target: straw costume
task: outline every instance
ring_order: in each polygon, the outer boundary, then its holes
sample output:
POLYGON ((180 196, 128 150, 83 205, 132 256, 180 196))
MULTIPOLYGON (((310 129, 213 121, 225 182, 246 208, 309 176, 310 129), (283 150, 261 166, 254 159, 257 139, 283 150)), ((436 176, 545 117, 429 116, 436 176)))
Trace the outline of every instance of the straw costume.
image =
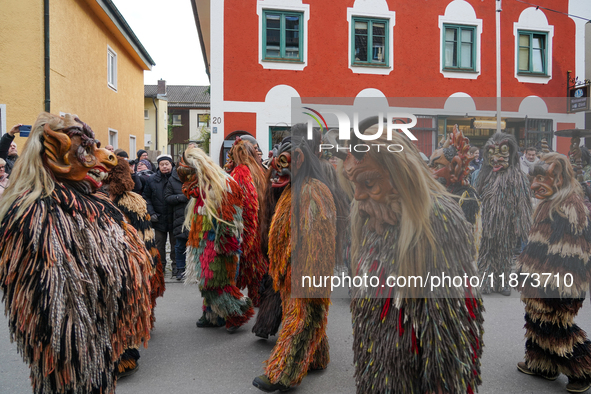
MULTIPOLYGON (((311 151, 304 138, 306 126, 300 124, 292 127, 291 149, 285 149, 271 162, 277 173, 273 186, 285 187, 276 207, 269 234, 269 272, 276 290, 280 292, 282 303, 282 327, 276 344, 266 362, 265 374, 254 379, 253 385, 264 391, 283 390, 299 385, 310 369, 326 369, 330 359, 326 329, 330 299, 330 288, 319 288, 302 290, 302 275, 330 275, 334 268, 336 252, 336 210, 331 190, 326 186, 318 158, 311 151), (292 223, 292 218, 298 218, 298 223, 292 223), (292 245, 292 240, 296 241, 298 245, 292 245)), ((288 146, 290 142, 284 140, 283 145, 288 146)))
MULTIPOLYGON (((523 373, 542 376, 549 380, 555 380, 561 372, 568 376, 569 382, 566 388, 570 392, 583 392, 591 387, 591 344, 585 332, 574 323, 574 319, 583 304, 591 277, 591 265, 589 259, 591 252, 591 241, 590 204, 586 202, 571 165, 565 156, 555 153, 543 155, 532 171, 533 181, 531 186, 536 198, 541 200, 536 209, 527 245, 518 259, 518 274, 529 274, 528 279, 520 290, 522 300, 525 304, 526 338, 525 362, 519 362, 518 369, 523 373)), ((525 276, 519 275, 520 286, 525 276)))
MULTIPOLYGON (((154 234, 149 217, 145 200, 139 195, 131 191, 136 184, 131 177, 131 172, 127 160, 120 159, 117 165, 110 171, 105 183, 108 187, 109 196, 118 209, 123 213, 125 220, 135 228, 139 236, 143 241, 151 258, 150 275, 151 291, 150 295, 151 301, 151 329, 154 329, 155 317, 156 298, 163 295, 165 288, 164 276, 160 259, 160 255, 154 241, 154 234)), ((118 378, 129 375, 137 370, 140 356, 137 346, 125 350, 117 366, 117 374, 118 378)))
POLYGON ((196 148, 186 150, 177 171, 180 179, 183 183, 183 192, 190 200, 187 210, 188 214, 185 221, 185 227, 189 229, 189 236, 187 246, 187 266, 185 274, 185 283, 198 283, 204 301, 202 318, 197 322, 197 327, 219 327, 225 324, 230 333, 247 322, 254 314, 252 301, 241 293, 236 284, 236 278, 243 237, 243 195, 242 188, 201 150, 196 148))
MULTIPOLYGON (((398 393, 413 394, 436 393, 475 393, 480 383, 480 359, 483 348, 483 305, 477 290, 468 285, 459 287, 443 285, 431 291, 412 284, 411 276, 426 277, 428 272, 453 276, 475 275, 475 249, 471 225, 465 220, 461 209, 444 187, 432 177, 413 144, 399 133, 393 133, 392 140, 378 139, 376 143, 403 145, 404 154, 371 150, 365 154, 350 155, 345 162, 345 173, 355 186, 355 198, 351 212, 353 274, 360 276, 378 277, 380 283, 354 288, 351 306, 354 335, 353 347, 357 393, 398 393), (408 284, 393 287, 385 285, 388 277, 408 277, 408 284)), ((368 129, 372 135, 378 128, 374 126, 368 129)))
POLYGON ((480 209, 480 200, 476 191, 470 184, 467 179, 470 172, 469 163, 474 159, 474 155, 469 153, 470 146, 469 141, 459 129, 457 125, 455 125, 452 133, 450 133, 442 148, 435 150, 431 157, 429 166, 432 174, 437 180, 445 186, 448 192, 458 197, 457 200, 462 210, 467 221, 473 226, 473 230, 476 248, 478 250, 482 233, 482 221, 480 209))
POLYGON ((486 282, 482 287, 484 295, 493 291, 509 296, 511 291, 507 279, 511 272, 512 252, 517 243, 518 239, 526 239, 530 226, 532 211, 528 179, 520 168, 518 153, 518 146, 514 136, 503 133, 495 133, 488 141, 484 148, 484 154, 482 167, 476 183, 476 189, 482 203, 481 207, 483 228, 478 260, 479 275, 486 275, 486 282), (505 286, 503 289, 500 277, 503 273, 505 278, 505 286), (493 274, 493 280, 491 284, 490 274, 493 274))
POLYGON ((248 287, 248 294, 253 303, 253 306, 258 307, 260 303, 260 298, 259 290, 262 279, 267 270, 267 262, 263 256, 260 242, 259 213, 264 204, 264 198, 266 186, 264 174, 262 168, 257 162, 257 155, 252 144, 237 138, 228 155, 228 161, 226 169, 241 187, 243 192, 243 218, 244 228, 242 246, 242 255, 240 259, 239 270, 236 285, 241 290, 248 287))
POLYGON ((104 149, 98 149, 92 130, 77 118, 68 115, 60 117, 44 113, 40 115, 13 172, 13 181, 0 202, 0 231, 3 241, 0 245, 0 278, 12 340, 17 342, 18 350, 31 368, 31 381, 34 393, 115 393, 115 364, 125 348, 150 339, 150 287, 147 267, 151 262, 143 242, 106 195, 93 192, 99 188, 109 169, 116 164, 116 157, 104 149))

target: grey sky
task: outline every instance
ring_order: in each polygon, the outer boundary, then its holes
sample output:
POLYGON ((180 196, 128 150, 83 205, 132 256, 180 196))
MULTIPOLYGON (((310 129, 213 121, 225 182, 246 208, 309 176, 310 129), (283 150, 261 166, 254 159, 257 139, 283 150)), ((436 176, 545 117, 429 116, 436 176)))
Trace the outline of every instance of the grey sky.
POLYGON ((153 85, 160 79, 166 80, 168 85, 209 85, 202 56, 196 27, 190 0, 112 0, 157 65, 152 70, 144 72, 144 83, 153 85))

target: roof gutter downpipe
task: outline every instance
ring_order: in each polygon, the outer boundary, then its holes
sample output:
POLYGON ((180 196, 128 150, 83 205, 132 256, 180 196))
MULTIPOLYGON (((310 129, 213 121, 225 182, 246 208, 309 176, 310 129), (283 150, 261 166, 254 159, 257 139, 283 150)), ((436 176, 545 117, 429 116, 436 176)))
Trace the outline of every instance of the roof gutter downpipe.
POLYGON ((50 45, 49 4, 49 0, 44 0, 44 82, 45 86, 44 105, 44 109, 46 112, 50 112, 50 45))
POLYGON ((153 104, 155 108, 155 149, 158 150, 158 116, 159 116, 158 112, 158 108, 156 104, 155 97, 152 97, 153 104))

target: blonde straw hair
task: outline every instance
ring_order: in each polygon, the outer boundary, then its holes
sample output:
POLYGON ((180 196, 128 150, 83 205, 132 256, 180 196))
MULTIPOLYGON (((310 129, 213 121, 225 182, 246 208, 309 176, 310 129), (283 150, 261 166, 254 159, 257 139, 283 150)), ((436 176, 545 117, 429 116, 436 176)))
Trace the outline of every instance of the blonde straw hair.
POLYGON ((0 201, 0 222, 2 221, 12 204, 21 196, 26 193, 16 213, 15 220, 21 217, 34 202, 40 198, 49 197, 52 193, 55 186, 52 174, 44 165, 43 160, 43 129, 46 124, 54 131, 61 130, 78 124, 70 114, 62 117, 47 113, 41 113, 38 117, 24 146, 22 153, 17 160, 11 174, 11 183, 3 194, 3 198, 0 201))
MULTIPOLYGON (((221 167, 214 163, 212 159, 200 148, 190 148, 185 151, 184 156, 184 161, 186 165, 194 169, 196 173, 196 178, 201 198, 204 199, 206 215, 209 219, 214 218, 229 225, 231 225, 220 218, 217 213, 218 208, 223 202, 224 196, 228 187, 226 184, 228 176, 221 167)), ((196 199, 191 199, 187 205, 184 224, 184 228, 191 230, 191 217, 196 203, 196 199)))
MULTIPOLYGON (((433 202, 438 196, 452 197, 441 184, 434 179, 426 165, 421 158, 417 149, 407 138, 399 133, 394 132, 391 140, 387 140, 384 135, 371 144, 383 144, 378 152, 374 145, 366 154, 364 159, 371 158, 389 174, 390 180, 398 195, 397 201, 400 205, 402 215, 398 219, 400 230, 395 254, 399 263, 398 275, 425 275, 427 259, 436 259, 437 247, 431 221, 433 202), (399 153, 389 152, 386 147, 393 144, 398 144, 403 147, 403 151, 399 153)), ((353 261, 358 261, 362 240, 362 228, 365 224, 359 214, 358 202, 354 200, 352 204, 351 214, 352 220, 352 249, 353 261)), ((375 125, 367 129, 367 134, 375 134, 379 126, 375 125)))

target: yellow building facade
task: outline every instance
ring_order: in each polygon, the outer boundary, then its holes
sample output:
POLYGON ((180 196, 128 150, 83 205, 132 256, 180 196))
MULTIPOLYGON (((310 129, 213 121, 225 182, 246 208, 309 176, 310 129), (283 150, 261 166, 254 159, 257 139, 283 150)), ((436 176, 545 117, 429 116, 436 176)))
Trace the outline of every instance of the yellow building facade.
MULTIPOLYGON (((5 2, 0 17, 0 54, 0 127, 4 133, 17 123, 32 124, 40 112, 47 110, 55 114, 76 114, 94 130, 97 139, 104 145, 110 144, 128 151, 144 148, 144 71, 150 70, 154 63, 111 0, 20 0, 5 2), (49 85, 47 91, 45 84, 47 74, 49 85), (46 53, 50 62, 46 68, 46 53), (48 21, 45 15, 48 10, 48 21)), ((27 139, 17 136, 15 140, 20 147, 27 139)))

